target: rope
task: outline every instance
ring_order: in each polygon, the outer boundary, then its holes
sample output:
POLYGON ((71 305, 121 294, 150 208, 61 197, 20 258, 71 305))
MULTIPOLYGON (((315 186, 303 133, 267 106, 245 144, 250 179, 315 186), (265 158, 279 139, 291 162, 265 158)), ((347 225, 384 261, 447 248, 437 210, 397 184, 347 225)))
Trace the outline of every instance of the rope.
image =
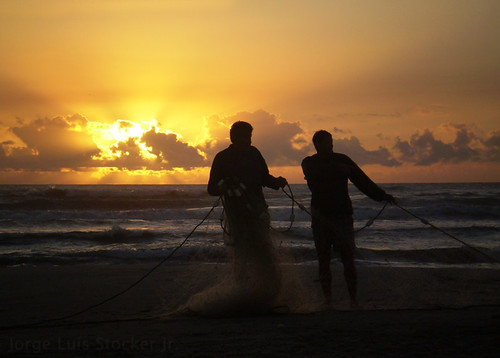
MULTIPOLYGON (((493 261, 493 262, 500 263, 500 260, 490 255, 467 243, 451 234, 429 222, 429 221, 415 214, 403 207, 396 203, 395 204, 396 206, 405 212, 414 217, 420 220, 423 224, 428 225, 446 235, 459 242, 465 246, 477 252, 493 261)), ((357 229, 353 232, 357 233, 372 225, 375 220, 379 217, 387 206, 387 202, 386 201, 381 210, 362 227, 359 229, 357 229)), ((298 207, 304 211, 312 217, 311 212, 302 204, 298 202, 291 196, 283 190, 288 197, 295 201, 298 207)))
POLYGON ((291 194, 292 195, 288 194, 282 187, 282 190, 285 194, 287 196, 294 202, 295 202, 300 209, 304 211, 312 217, 312 215, 310 211, 302 204, 294 199, 294 197, 290 187, 289 186, 291 194))
MULTIPOLYGON (((50 323, 73 318, 113 300, 129 291, 147 278, 152 273, 169 259, 183 246, 199 227, 204 223, 219 204, 222 197, 222 194, 213 205, 203 219, 199 222, 179 245, 168 255, 136 281, 123 290, 95 304, 89 306, 75 313, 51 319, 44 320, 30 324, 8 326, 0 327, 0 331, 18 328, 26 328, 44 326, 50 323)), ((440 228, 396 203, 394 204, 408 214, 420 220, 423 224, 428 225, 459 242, 469 248, 479 253, 497 263, 500 263, 500 261, 494 257, 459 239, 453 235, 440 228)), ((312 213, 302 204, 295 199, 291 187, 287 184, 290 193, 288 193, 282 188, 282 190, 292 201, 290 226, 284 231, 272 228, 273 230, 284 233, 290 230, 293 224, 295 218, 294 213, 294 204, 297 204, 298 207, 312 217, 312 213)), ((387 206, 387 201, 384 205, 374 217, 369 219, 367 223, 362 227, 354 231, 357 233, 372 225, 375 220, 380 216, 387 206)), ((222 229, 227 233, 224 227, 222 229)), ((222 218, 221 225, 222 227, 222 218)))
MULTIPOLYGON (((385 209, 388 203, 386 201, 383 206, 375 216, 369 219, 367 223, 365 225, 358 229, 354 230, 354 233, 358 233, 363 230, 372 225, 376 219, 380 216, 385 209)), ((282 189, 285 194, 293 201, 291 202, 295 202, 299 208, 308 214, 312 219, 312 213, 302 204, 295 200, 292 192, 290 187, 289 186, 291 194, 293 195, 289 195, 286 191, 282 189)))
POLYGON ((383 206, 380 210, 374 217, 370 218, 366 224, 362 227, 353 231, 356 233, 357 233, 372 225, 375 220, 380 216, 385 209, 388 203, 389 202, 385 202, 383 206))
POLYGON ((420 220, 423 224, 428 225, 455 240, 459 242, 465 246, 479 253, 493 261, 493 262, 500 263, 500 261, 496 258, 488 254, 469 244, 440 228, 431 223, 427 220, 415 214, 403 207, 396 203, 395 205, 399 207, 402 210, 412 216, 420 220))
POLYGON ((290 193, 290 195, 288 195, 288 194, 283 187, 281 188, 284 193, 292 199, 291 213, 290 218, 290 223, 289 227, 283 230, 281 230, 274 228, 271 226, 270 226, 272 230, 273 230, 280 233, 285 233, 290 231, 292 227, 295 220, 294 207, 295 203, 293 191, 288 183, 286 185, 290 193))
POLYGON ((73 318, 100 306, 101 306, 108 302, 113 300, 129 291, 147 278, 151 274, 175 254, 188 240, 198 228, 200 226, 204 223, 219 204, 221 197, 219 197, 205 216, 193 229, 179 245, 168 255, 136 281, 123 290, 95 304, 89 306, 72 314, 67 315, 51 319, 44 320, 30 324, 8 326, 0 327, 0 331, 18 328, 26 328, 43 326, 49 323, 73 318))

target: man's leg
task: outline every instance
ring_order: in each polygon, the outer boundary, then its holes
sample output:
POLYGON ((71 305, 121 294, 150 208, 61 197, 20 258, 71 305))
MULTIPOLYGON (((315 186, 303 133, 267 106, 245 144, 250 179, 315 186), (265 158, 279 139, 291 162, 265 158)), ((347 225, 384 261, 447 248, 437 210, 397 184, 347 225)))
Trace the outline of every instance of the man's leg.
POLYGON ((354 253, 352 249, 343 247, 340 253, 341 258, 344 268, 344 275, 351 301, 351 305, 357 306, 357 272, 354 261, 354 253))
POLYGON ((343 236, 340 242, 340 255, 344 268, 344 275, 351 301, 351 305, 357 307, 357 272, 354 259, 355 251, 355 247, 352 216, 343 216, 339 224, 343 236))
POLYGON ((319 267, 319 279, 324 295, 326 305, 330 305, 332 300, 332 277, 330 265, 334 232, 331 226, 331 218, 326 216, 313 206, 312 209, 312 226, 319 267))
POLYGON ((325 300, 325 304, 330 305, 332 296, 331 289, 332 284, 331 283, 332 277, 330 268, 331 252, 331 242, 327 231, 321 224, 315 223, 313 232, 319 267, 319 279, 323 292, 325 300))

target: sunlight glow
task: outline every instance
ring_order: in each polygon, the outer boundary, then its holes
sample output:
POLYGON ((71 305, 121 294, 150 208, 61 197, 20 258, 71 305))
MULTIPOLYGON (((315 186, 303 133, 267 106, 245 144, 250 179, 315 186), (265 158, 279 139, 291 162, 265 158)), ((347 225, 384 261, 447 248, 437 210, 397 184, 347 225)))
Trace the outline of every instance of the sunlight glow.
POLYGON ((98 168, 90 174, 90 180, 102 184, 121 184, 125 183, 132 184, 197 184, 205 181, 209 173, 209 168, 197 168, 188 172, 186 170, 178 168, 171 170, 136 170, 118 169, 114 167, 105 167, 101 168, 98 168))
MULTIPOLYGON (((132 140, 140 149, 140 156, 145 159, 155 160, 157 156, 151 153, 151 148, 149 148, 140 140, 143 135, 154 127, 158 127, 158 122, 154 118, 149 121, 140 121, 140 123, 118 119, 113 124, 105 124, 98 122, 89 122, 88 127, 92 134, 95 142, 101 151, 100 155, 93 159, 97 160, 118 158, 130 154, 116 149, 121 142, 125 142, 132 140)), ((169 130, 164 130, 163 133, 173 133, 169 130)))
POLYGON ((118 120, 110 126, 110 133, 113 139, 117 141, 125 141, 132 137, 135 138, 139 138, 144 134, 144 130, 140 124, 128 121, 118 120))

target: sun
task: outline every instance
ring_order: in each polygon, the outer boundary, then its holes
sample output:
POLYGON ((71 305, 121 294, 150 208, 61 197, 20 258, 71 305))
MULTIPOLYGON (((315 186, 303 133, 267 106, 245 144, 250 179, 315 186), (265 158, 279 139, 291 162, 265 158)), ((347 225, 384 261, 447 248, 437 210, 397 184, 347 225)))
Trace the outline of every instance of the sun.
POLYGON ((156 120, 152 119, 152 123, 147 127, 149 128, 144 128, 142 124, 128 121, 120 120, 115 121, 110 127, 110 133, 113 138, 118 142, 127 140, 130 138, 140 138, 146 131, 150 129, 152 125, 156 124, 156 120))
POLYGON ((99 122, 89 122, 87 127, 91 131, 94 141, 100 150, 99 156, 94 159, 99 160, 107 159, 110 160, 127 154, 112 149, 115 148, 122 142, 133 141, 140 149, 140 155, 145 159, 153 160, 157 158, 145 144, 140 140, 142 136, 154 127, 158 127, 158 122, 154 118, 149 121, 144 121, 136 122, 119 119, 110 124, 99 122))

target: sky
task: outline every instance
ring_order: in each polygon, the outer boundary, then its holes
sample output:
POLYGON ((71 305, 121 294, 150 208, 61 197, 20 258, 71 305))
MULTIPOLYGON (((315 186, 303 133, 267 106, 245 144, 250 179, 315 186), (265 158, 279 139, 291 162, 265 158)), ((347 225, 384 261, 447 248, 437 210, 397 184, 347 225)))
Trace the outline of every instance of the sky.
POLYGON ((311 142, 312 134, 320 128, 332 132, 335 151, 347 154, 376 182, 500 182, 500 2, 496 0, 357 0, 248 0, 1 0, 0 9, 0 184, 206 184, 214 155, 229 145, 229 127, 237 120, 249 121, 254 127, 253 144, 261 151, 274 176, 284 176, 292 183, 305 183, 300 165, 303 158, 315 152, 311 142))

